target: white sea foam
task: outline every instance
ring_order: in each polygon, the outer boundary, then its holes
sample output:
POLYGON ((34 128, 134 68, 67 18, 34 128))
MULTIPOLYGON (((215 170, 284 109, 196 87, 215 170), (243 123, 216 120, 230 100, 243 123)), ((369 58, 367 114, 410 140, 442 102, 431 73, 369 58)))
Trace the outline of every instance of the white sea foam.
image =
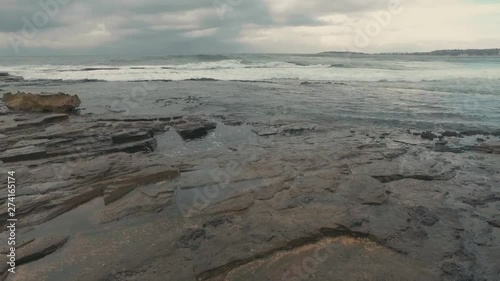
POLYGON ((0 70, 8 72, 12 75, 17 75, 29 80, 79 80, 86 79, 110 81, 165 80, 181 80, 207 78, 221 80, 258 80, 291 79, 327 81, 405 81, 409 82, 480 78, 500 79, 500 73, 497 67, 484 67, 479 69, 473 68, 450 68, 450 64, 439 62, 405 62, 401 66, 393 63, 391 68, 385 68, 383 64, 364 67, 358 60, 355 67, 351 66, 344 62, 337 64, 306 64, 278 61, 270 61, 258 62, 235 59, 225 59, 216 61, 191 62, 182 64, 148 65, 52 65, 48 64, 38 65, 20 65, 0 66, 0 70))

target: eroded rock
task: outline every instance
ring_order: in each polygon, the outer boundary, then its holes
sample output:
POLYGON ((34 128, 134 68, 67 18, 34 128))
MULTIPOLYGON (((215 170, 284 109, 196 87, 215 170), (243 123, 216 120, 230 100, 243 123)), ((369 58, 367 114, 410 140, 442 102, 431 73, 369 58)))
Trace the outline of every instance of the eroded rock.
POLYGON ((3 100, 7 107, 12 110, 18 111, 41 112, 70 112, 76 109, 82 103, 77 95, 71 96, 63 93, 53 94, 34 94, 21 92, 15 93, 17 94, 7 93, 3 95, 3 100))
POLYGON ((112 136, 113 145, 114 144, 120 144, 139 141, 149 139, 153 137, 154 137, 154 132, 151 130, 148 131, 139 129, 134 129, 130 130, 126 130, 119 132, 116 134, 112 136))

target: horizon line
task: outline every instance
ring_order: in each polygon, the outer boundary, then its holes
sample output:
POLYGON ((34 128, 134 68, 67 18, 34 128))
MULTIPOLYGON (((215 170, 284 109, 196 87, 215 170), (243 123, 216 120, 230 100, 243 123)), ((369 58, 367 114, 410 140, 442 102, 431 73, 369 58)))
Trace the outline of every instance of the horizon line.
POLYGON ((347 54, 379 55, 398 55, 425 54, 430 54, 434 52, 445 51, 480 51, 495 50, 499 51, 500 56, 500 48, 469 48, 467 49, 437 49, 430 51, 400 51, 368 52, 344 50, 340 51, 336 50, 332 50, 326 51, 305 53, 293 52, 285 52, 281 53, 273 52, 239 52, 217 53, 204 53, 182 54, 146 54, 142 55, 136 54, 63 54, 59 55, 55 54, 39 55, 0 55, 0 57, 52 57, 75 56, 142 56, 146 57, 157 56, 191 56, 214 55, 229 55, 248 54, 277 55, 281 54, 298 55, 314 55, 330 53, 347 54))

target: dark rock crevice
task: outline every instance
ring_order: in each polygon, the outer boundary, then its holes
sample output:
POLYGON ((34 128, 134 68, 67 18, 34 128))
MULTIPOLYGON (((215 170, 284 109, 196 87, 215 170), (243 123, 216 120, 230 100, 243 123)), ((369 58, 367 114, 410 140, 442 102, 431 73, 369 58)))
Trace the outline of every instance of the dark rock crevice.
POLYGON ((454 177, 454 173, 444 173, 446 174, 434 175, 407 175, 395 174, 391 175, 371 176, 376 179, 382 183, 388 183, 405 179, 412 179, 424 181, 445 181, 450 179, 454 177))
POLYGON ((236 268, 244 265, 248 263, 267 258, 281 252, 288 251, 308 245, 315 244, 326 238, 349 237, 360 239, 367 239, 372 242, 379 244, 385 248, 390 249, 380 244, 380 243, 378 238, 370 234, 353 231, 343 226, 340 225, 336 228, 327 228, 329 227, 320 228, 318 232, 311 236, 297 238, 289 241, 284 245, 275 248, 265 252, 259 253, 251 257, 233 261, 224 265, 197 274, 196 279, 199 280, 207 280, 227 273, 236 268))

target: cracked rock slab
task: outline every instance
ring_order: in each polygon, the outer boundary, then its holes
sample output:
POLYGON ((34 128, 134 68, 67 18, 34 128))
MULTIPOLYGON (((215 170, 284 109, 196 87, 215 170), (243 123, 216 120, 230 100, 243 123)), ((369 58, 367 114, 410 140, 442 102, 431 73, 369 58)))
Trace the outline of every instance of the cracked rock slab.
POLYGON ((31 242, 17 249, 17 264, 20 265, 28 263, 42 258, 54 252, 65 245, 69 238, 68 236, 52 236, 48 237, 38 238, 31 242))
POLYGON ((31 146, 22 147, 22 148, 11 149, 4 152, 0 155, 0 160, 6 163, 23 161, 40 159, 48 157, 47 154, 47 150, 44 148, 31 145, 31 146))
POLYGON ((168 179, 176 177, 180 175, 179 169, 168 167, 153 166, 143 170, 136 173, 130 174, 104 183, 102 183, 108 185, 104 193, 104 200, 106 205, 107 205, 121 198, 133 190, 137 187, 146 185, 167 180, 168 179))
POLYGON ((112 136, 112 140, 113 144, 120 144, 132 142, 137 142, 142 140, 146 140, 151 138, 154 137, 154 133, 151 129, 151 131, 147 131, 139 129, 134 129, 130 130, 125 130, 118 133, 112 136))

